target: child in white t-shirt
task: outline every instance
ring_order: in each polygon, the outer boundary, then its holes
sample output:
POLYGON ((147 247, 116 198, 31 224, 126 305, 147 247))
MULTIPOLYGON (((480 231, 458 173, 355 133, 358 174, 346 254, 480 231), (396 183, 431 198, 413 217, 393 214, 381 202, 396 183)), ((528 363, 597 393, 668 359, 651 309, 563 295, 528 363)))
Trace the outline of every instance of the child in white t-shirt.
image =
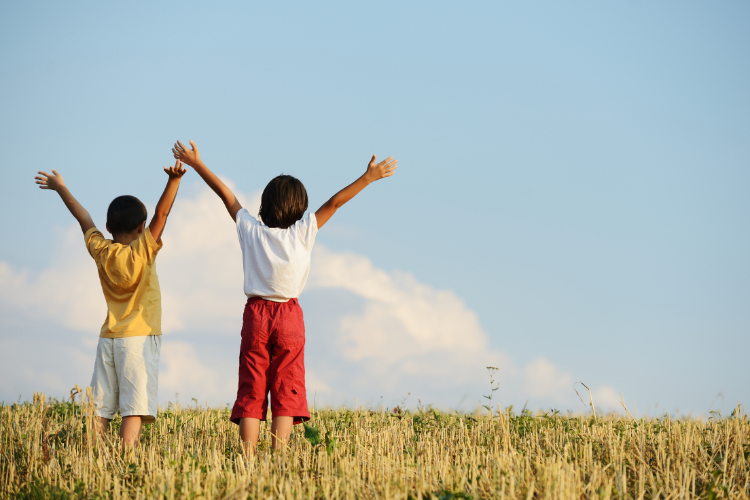
POLYGON ((310 255, 318 229, 324 225, 337 210, 372 182, 394 174, 398 162, 391 157, 379 163, 372 157, 364 174, 332 197, 315 212, 303 217, 309 204, 304 184, 290 175, 280 175, 270 181, 262 193, 258 220, 242 207, 232 192, 201 160, 196 145, 190 140, 191 149, 187 149, 178 141, 172 150, 175 158, 191 166, 219 196, 236 224, 243 257, 244 291, 248 298, 244 311, 237 397, 230 419, 240 425, 240 435, 248 453, 254 450, 258 439, 260 421, 265 419, 268 405, 267 394, 271 395, 273 449, 281 448, 288 438, 293 425, 309 419, 304 376, 304 356, 305 334, 303 316, 297 300, 306 282, 310 267, 310 255))

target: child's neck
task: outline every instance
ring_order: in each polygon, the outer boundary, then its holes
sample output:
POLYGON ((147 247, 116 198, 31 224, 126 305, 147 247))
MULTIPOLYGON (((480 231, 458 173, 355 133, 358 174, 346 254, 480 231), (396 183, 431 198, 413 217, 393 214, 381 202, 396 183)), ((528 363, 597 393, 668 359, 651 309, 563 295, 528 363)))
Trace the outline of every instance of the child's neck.
POLYGON ((121 244, 126 246, 133 242, 133 241, 137 240, 141 233, 138 229, 130 233, 124 233, 113 235, 112 241, 115 243, 121 244))

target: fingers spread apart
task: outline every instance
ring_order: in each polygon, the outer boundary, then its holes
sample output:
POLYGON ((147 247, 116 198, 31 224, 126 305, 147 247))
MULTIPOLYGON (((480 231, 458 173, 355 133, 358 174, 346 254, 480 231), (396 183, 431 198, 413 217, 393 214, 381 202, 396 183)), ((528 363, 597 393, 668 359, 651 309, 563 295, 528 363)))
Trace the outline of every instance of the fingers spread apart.
POLYGON ((172 176, 180 177, 188 171, 184 167, 182 162, 178 159, 173 166, 168 166, 163 167, 165 172, 169 175, 172 176))
POLYGON ((378 166, 382 168, 384 177, 388 177, 393 175, 398 165, 397 166, 398 161, 390 157, 378 165, 378 166))
POLYGON ((40 189, 50 189, 47 183, 49 179, 50 175, 44 172, 40 171, 37 172, 41 175, 39 175, 35 176, 35 184, 39 185, 40 189))

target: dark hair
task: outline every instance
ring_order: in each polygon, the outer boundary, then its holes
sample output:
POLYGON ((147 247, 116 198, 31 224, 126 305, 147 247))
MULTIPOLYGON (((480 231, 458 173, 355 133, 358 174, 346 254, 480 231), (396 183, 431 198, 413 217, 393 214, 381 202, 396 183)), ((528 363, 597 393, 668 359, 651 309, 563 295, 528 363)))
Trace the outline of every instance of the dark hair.
POLYGON ((139 225, 147 219, 147 210, 143 203, 137 198, 133 196, 126 195, 115 198, 110 204, 107 213, 107 226, 110 233, 114 235, 130 233, 137 229, 139 225))
POLYGON ((264 224, 271 228, 277 228, 286 229, 302 218, 308 206, 308 198, 306 190, 302 182, 290 175, 279 175, 270 181, 262 193, 259 215, 264 224))

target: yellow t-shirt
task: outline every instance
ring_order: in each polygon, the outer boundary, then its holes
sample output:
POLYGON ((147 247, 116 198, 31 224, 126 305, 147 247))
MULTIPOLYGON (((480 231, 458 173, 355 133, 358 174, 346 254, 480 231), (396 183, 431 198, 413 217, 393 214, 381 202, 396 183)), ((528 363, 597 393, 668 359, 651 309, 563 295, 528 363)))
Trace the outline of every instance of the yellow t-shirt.
POLYGON ((95 228, 90 228, 84 236, 87 249, 96 262, 102 288, 107 304, 107 316, 101 330, 100 338, 113 338, 155 335, 161 335, 161 299, 160 288, 155 268, 155 258, 162 245, 155 241, 148 227, 136 240, 127 245, 123 245, 104 238, 101 232, 95 228))

